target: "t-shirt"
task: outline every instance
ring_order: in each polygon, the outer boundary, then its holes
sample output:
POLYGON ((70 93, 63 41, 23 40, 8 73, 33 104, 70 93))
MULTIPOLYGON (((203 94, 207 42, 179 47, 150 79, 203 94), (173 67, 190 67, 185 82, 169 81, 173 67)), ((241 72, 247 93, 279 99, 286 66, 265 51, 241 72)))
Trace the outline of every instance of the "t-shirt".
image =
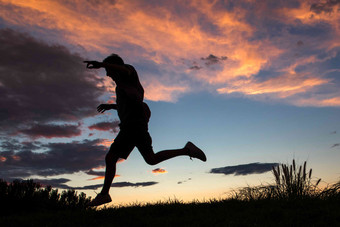
POLYGON ((120 128, 133 128, 137 127, 139 128, 143 127, 147 127, 151 112, 146 103, 143 102, 144 96, 144 90, 139 80, 138 75, 136 71, 133 66, 129 65, 124 65, 130 69, 130 73, 122 75, 119 75, 119 80, 116 80, 116 97, 117 109, 118 115, 120 119, 120 128))

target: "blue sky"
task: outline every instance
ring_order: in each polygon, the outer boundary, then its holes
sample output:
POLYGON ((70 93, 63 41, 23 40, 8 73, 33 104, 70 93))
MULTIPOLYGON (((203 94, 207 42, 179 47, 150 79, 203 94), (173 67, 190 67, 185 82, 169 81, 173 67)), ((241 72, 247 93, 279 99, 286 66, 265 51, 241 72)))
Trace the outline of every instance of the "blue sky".
POLYGON ((324 183, 333 183, 339 180, 340 169, 337 163, 340 157, 340 78, 340 1, 144 1, 93 1, 89 0, 55 1, 20 1, 0 0, 1 53, 0 58, 0 161, 1 177, 7 180, 32 178, 55 187, 82 190, 92 197, 101 188, 105 153, 118 131, 117 115, 113 110, 99 115, 95 108, 101 103, 115 103, 114 86, 103 70, 87 70, 82 60, 101 60, 111 53, 117 53, 137 70, 145 90, 145 99, 152 111, 149 127, 155 151, 182 147, 190 140, 205 151, 209 160, 205 163, 182 156, 151 167, 146 164, 136 149, 125 162, 118 163, 117 174, 111 193, 115 204, 139 201, 155 201, 175 197, 186 201, 223 196, 229 191, 243 186, 274 182, 268 164, 290 163, 294 157, 299 164, 306 160, 316 179, 321 177, 324 183), (248 174, 212 174, 211 169, 223 167, 234 170, 242 167, 248 174), (265 172, 256 172, 253 164, 265 168, 265 172), (156 174, 158 168, 164 170, 156 174))

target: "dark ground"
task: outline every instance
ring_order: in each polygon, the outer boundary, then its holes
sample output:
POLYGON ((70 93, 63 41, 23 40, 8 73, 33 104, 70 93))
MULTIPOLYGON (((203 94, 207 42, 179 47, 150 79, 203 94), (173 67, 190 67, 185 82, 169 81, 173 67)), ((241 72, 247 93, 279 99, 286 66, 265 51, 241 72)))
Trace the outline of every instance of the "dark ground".
POLYGON ((282 201, 274 200, 245 201, 229 200, 201 203, 195 203, 185 204, 178 202, 161 203, 153 205, 137 205, 128 207, 114 208, 78 210, 37 211, 31 212, 27 211, 15 214, 11 214, 0 216, 0 226, 163 226, 270 226, 340 226, 340 205, 339 201, 309 199, 311 200, 282 201))

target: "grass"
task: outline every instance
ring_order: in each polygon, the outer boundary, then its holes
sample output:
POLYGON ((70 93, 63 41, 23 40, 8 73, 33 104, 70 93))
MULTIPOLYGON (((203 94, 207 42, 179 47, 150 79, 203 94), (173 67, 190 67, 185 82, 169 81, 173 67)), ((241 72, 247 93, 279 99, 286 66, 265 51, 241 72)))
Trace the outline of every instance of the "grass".
POLYGON ((52 189, 51 186, 43 187, 38 183, 33 182, 33 180, 29 180, 23 181, 16 180, 11 183, 7 183, 6 181, 0 179, 0 216, 8 215, 13 214, 18 214, 28 212, 39 212, 45 210, 55 211, 58 210, 77 210, 84 209, 91 198, 86 198, 85 192, 78 195, 77 191, 71 190, 67 190, 59 193, 57 189, 52 189))
MULTIPOLYGON (((225 199, 186 203, 179 200, 162 201, 152 204, 148 203, 144 204, 135 203, 125 207, 121 206, 101 209, 86 209, 84 203, 89 199, 72 191, 59 193, 55 190, 38 187, 35 187, 35 191, 40 193, 45 199, 38 200, 36 209, 24 209, 20 211, 13 210, 3 213, 4 207, 1 200, 0 226, 7 226, 113 226, 117 225, 130 226, 260 226, 340 226, 340 182, 322 189, 318 187, 320 180, 312 181, 312 170, 307 170, 305 162, 302 166, 296 166, 294 159, 292 165, 283 164, 273 169, 273 173, 275 180, 275 185, 242 188, 236 191, 229 197, 225 199), (52 198, 53 202, 47 203, 46 198, 52 198)), ((34 195, 38 198, 39 193, 32 193, 32 186, 35 182, 28 182, 31 186, 26 188, 30 193, 17 193, 21 199, 15 200, 16 204, 24 198, 28 198, 34 195)), ((1 184, 0 193, 4 192, 5 185, 1 184)), ((4 198, 5 194, 1 194, 0 200, 4 198)), ((21 183, 16 181, 17 187, 21 183)))
POLYGON ((115 208, 109 208, 98 210, 64 210, 21 213, 20 215, 1 216, 0 222, 1 226, 109 226, 215 226, 302 226, 339 226, 340 222, 340 214, 339 201, 309 200, 284 201, 276 200, 239 201, 230 199, 203 203, 192 203, 186 204, 179 202, 163 203, 115 208))

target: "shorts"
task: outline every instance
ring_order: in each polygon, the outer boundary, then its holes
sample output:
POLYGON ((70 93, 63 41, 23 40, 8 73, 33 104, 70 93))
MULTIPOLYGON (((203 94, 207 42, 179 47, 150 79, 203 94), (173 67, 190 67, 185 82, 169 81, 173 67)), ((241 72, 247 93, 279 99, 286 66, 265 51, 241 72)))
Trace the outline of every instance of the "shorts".
POLYGON ((135 147, 137 147, 139 151, 142 155, 143 157, 153 152, 152 144, 152 140, 150 135, 147 129, 131 128, 121 128, 120 131, 111 146, 109 152, 111 152, 118 156, 120 158, 127 159, 127 158, 135 147))

